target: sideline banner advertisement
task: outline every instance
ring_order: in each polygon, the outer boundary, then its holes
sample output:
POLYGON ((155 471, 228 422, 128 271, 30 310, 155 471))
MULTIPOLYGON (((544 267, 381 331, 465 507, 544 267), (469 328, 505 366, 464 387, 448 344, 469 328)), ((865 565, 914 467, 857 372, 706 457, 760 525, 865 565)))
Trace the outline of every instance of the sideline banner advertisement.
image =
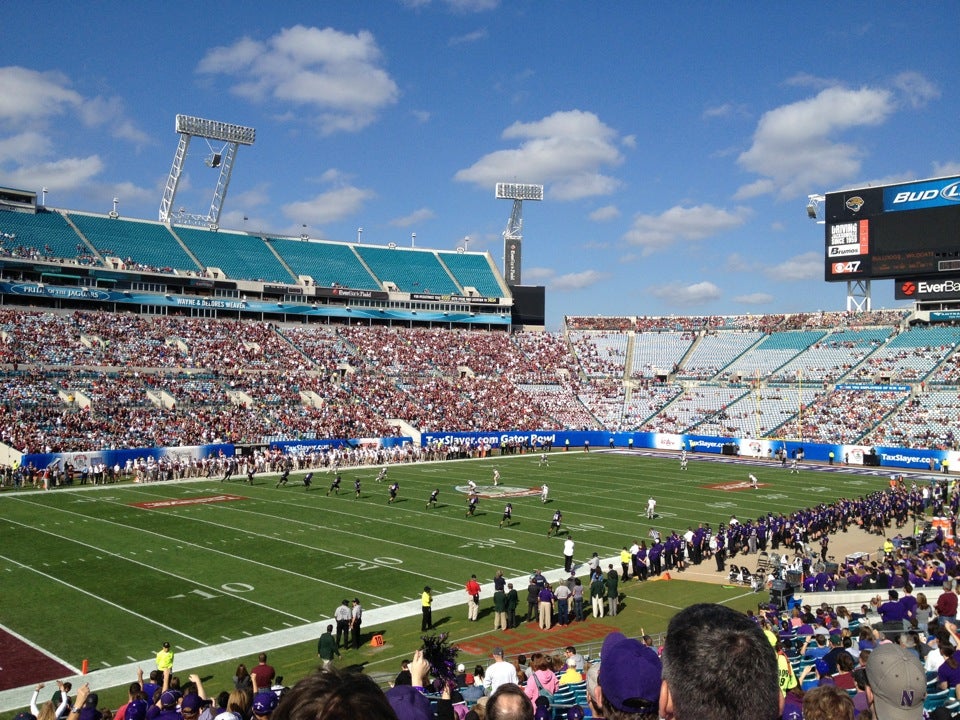
POLYGON ((59 461, 62 464, 69 463, 79 470, 84 467, 91 467, 102 463, 107 467, 119 466, 124 469, 128 460, 135 462, 142 459, 156 462, 162 459, 173 461, 188 462, 212 456, 232 456, 236 453, 232 444, 212 444, 210 445, 163 448, 125 449, 81 452, 59 453, 26 454, 22 456, 21 465, 25 467, 47 468, 59 461))

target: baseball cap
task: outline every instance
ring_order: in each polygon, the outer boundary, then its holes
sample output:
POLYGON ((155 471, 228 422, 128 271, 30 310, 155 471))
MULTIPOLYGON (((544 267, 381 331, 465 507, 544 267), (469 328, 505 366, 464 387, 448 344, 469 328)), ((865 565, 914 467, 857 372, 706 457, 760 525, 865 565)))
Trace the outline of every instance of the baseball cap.
POLYGON ((581 720, 585 717, 583 709, 580 705, 574 705, 568 708, 566 716, 567 720, 581 720))
POLYGON ((459 663, 457 667, 457 672, 464 672, 465 670, 465 666, 463 663, 459 663))
POLYGON ((385 695, 399 720, 433 720, 434 716, 429 700, 417 690, 410 686, 396 686, 386 691, 385 695))
POLYGON ((181 711, 198 711, 203 706, 204 702, 197 693, 190 693, 192 694, 185 695, 182 700, 180 705, 181 711))
POLYGON ((635 639, 625 637, 621 632, 612 632, 603 641, 598 679, 604 698, 616 709, 627 713, 652 712, 658 710, 662 675, 662 665, 657 652, 635 639))
POLYGON ((136 699, 129 702, 126 707, 124 720, 144 720, 148 708, 146 700, 136 699))
POLYGON ((36 716, 26 711, 22 711, 15 716, 13 720, 37 720, 36 716))
POLYGON ((84 705, 91 707, 96 707, 99 701, 98 694, 94 692, 90 692, 86 700, 84 705))
POLYGON ((242 720, 238 714, 234 712, 230 711, 226 711, 218 714, 215 718, 215 720, 242 720))
POLYGON ((176 691, 171 691, 169 690, 162 693, 160 700, 161 706, 167 708, 176 706, 176 705, 180 698, 180 693, 176 691))
POLYGON ((504 655, 504 651, 502 647, 496 647, 492 650, 491 654, 494 655, 502 656, 504 655))
POLYGON ((268 715, 277 707, 279 700, 276 693, 269 691, 261 691, 256 694, 253 700, 252 706, 253 712, 259 715, 268 715))
POLYGON ((867 661, 866 669, 869 686, 874 698, 875 712, 878 720, 919 720, 922 716, 923 707, 927 694, 927 688, 924 670, 916 656, 898 644, 890 643, 880 645, 872 651, 867 661))

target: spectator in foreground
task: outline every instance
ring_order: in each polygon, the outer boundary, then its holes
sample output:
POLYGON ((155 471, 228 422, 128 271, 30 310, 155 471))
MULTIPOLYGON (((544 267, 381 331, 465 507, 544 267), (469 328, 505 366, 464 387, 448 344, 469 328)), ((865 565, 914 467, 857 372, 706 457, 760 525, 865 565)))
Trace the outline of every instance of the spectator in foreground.
POLYGON ((593 708, 600 710, 593 716, 613 720, 656 720, 659 711, 662 680, 662 665, 656 651, 633 638, 626 638, 621 632, 612 632, 604 639, 596 684, 591 688, 592 683, 588 683, 589 699, 593 708))
POLYGON ((777 658, 774 650, 758 626, 745 615, 722 605, 703 603, 692 605, 680 611, 670 621, 663 650, 663 686, 660 696, 660 717, 666 720, 739 720, 744 717, 753 720, 774 720, 781 715, 783 698, 779 688, 777 658))
POLYGON ((924 670, 918 659, 910 651, 895 643, 880 644, 871 653, 866 666, 867 681, 866 694, 873 710, 876 720, 920 720, 923 716, 924 704, 927 694, 927 684, 924 670))
POLYGON ((806 692, 803 698, 802 706, 803 710, 803 720, 854 720, 854 704, 847 692, 834 685, 822 685, 806 692))

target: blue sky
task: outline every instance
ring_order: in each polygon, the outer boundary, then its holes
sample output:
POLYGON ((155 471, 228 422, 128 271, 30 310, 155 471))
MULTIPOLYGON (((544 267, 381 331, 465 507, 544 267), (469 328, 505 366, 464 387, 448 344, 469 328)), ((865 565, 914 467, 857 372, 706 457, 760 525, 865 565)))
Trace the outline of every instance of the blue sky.
MULTIPOLYGON (((33 190, 48 187, 48 205, 107 213, 117 196, 121 215, 154 220, 177 143, 173 117, 180 113, 256 127, 256 145, 240 149, 220 225, 346 241, 389 244, 447 249, 487 250, 502 268, 503 236, 512 203, 493 199, 496 180, 542 183, 546 200, 524 205, 522 282, 546 285, 548 326, 556 330, 564 314, 719 314, 844 309, 846 285, 823 282, 823 229, 805 217, 808 193, 960 173, 960 3, 827 2, 535 2, 531 0, 397 0, 337 2, 42 2, 6 4, 0 34, 0 184, 33 190)), ((217 176, 201 162, 211 149, 195 139, 176 205, 206 213, 217 176)), ((873 283, 873 306, 894 306, 892 281, 873 283)))

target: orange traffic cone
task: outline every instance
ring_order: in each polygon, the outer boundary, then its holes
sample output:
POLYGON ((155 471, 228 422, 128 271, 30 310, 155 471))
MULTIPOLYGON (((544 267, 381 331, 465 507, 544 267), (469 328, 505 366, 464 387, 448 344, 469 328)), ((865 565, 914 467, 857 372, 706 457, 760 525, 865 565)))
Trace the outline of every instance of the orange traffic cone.
POLYGON ((85 676, 88 672, 89 668, 89 664, 88 659, 84 659, 82 662, 81 669, 81 674, 85 676))
POLYGON ((664 580, 670 580, 671 578, 671 576, 669 572, 665 572, 662 577, 663 577, 664 580))

